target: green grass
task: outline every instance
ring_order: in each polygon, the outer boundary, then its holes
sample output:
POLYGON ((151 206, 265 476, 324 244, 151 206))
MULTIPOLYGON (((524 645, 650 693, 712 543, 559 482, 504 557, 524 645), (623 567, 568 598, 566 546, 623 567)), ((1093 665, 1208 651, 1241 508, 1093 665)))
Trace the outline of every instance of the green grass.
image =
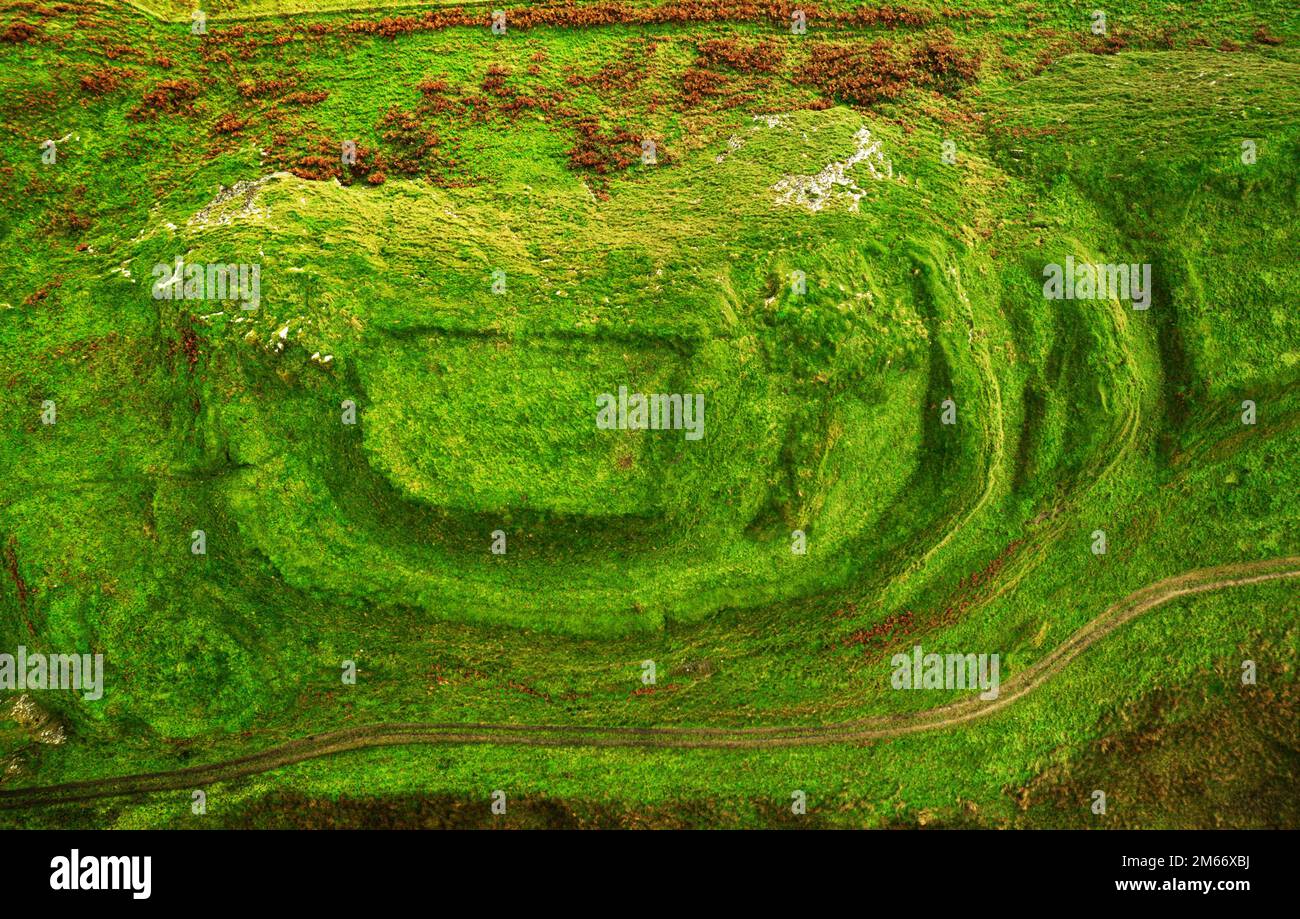
MULTIPOLYGON (((13 783, 43 784, 206 762, 333 727, 402 720, 655 725, 807 724, 935 706, 951 694, 891 691, 889 656, 910 646, 1001 653, 1005 680, 1132 590, 1189 568, 1297 554, 1300 324, 1295 310, 1300 144, 1296 16, 1270 3, 1187 14, 1144 3, 1113 17, 1128 47, 1091 55, 1085 9, 1062 3, 918 29, 845 31, 835 41, 948 42, 981 61, 976 83, 948 96, 916 91, 867 107, 825 95, 803 70, 821 36, 791 37, 760 23, 564 29, 419 31, 392 39, 304 28, 351 22, 351 14, 252 23, 223 37, 220 15, 287 10, 257 3, 217 8, 208 43, 119 5, 41 16, 38 40, 0 46, 3 125, 19 140, 0 152, 0 647, 104 652, 105 699, 41 696, 69 728, 66 745, 38 747, 19 729, 0 731, 0 753, 23 766, 13 783), (595 397, 618 389, 706 394, 705 437, 595 429, 595 397), (1043 300, 1042 267, 1065 259, 1152 264, 1154 303, 1043 300), (151 268, 175 259, 261 266, 261 306, 151 298, 151 268), (777 183, 848 159, 864 126, 890 169, 849 168, 859 206, 842 194, 817 213, 778 203, 777 183), (719 69, 732 96, 687 100, 683 84, 703 40, 775 41, 772 70, 719 69), (604 175, 570 163, 585 117, 627 134, 628 167, 604 175), (182 79, 198 87, 190 112, 133 115, 150 89, 182 79), (277 78, 328 96, 307 106, 239 89, 277 78), (356 140, 365 168, 313 181, 309 156, 335 167, 342 139, 356 140), (383 122, 394 108, 438 143, 418 155, 383 122), (485 81, 494 65, 524 108, 512 116, 485 81), (119 67, 120 87, 96 96, 80 80, 119 67), (475 103, 429 106, 420 83, 441 79, 440 98, 475 103), (662 162, 639 164, 638 138, 655 137, 662 162), (55 166, 40 163, 40 141, 65 137, 55 166), (654 693, 637 693, 646 659, 660 672, 654 693), (342 661, 358 661, 358 685, 340 683, 342 661), (1242 400, 1257 402, 1258 425, 1240 424, 1242 400), (192 530, 206 531, 208 555, 190 554, 192 530), (225 186, 259 184, 209 209, 225 186), (1093 530, 1106 530, 1108 554, 1089 552, 1093 530), (339 423, 344 400, 357 403, 358 425, 339 423), (808 554, 790 552, 794 529, 807 532, 808 554), (40 424, 45 399, 57 403, 58 424, 40 424), (944 400, 956 402, 957 425, 940 423, 944 400), (957 165, 941 161, 943 140, 957 142, 957 165), (490 552, 493 531, 507 533, 506 555, 490 552), (1280 46, 1251 40, 1265 22, 1280 46)), ((1227 725, 1278 736, 1255 692, 1295 698, 1295 587, 1269 586, 1174 603, 1108 638, 1033 697, 976 726, 861 747, 751 753, 407 748, 344 755, 215 789, 211 821, 281 820, 302 799, 379 795, 405 819, 413 796, 436 792, 456 811, 503 787, 593 821, 784 826, 791 789, 808 790, 815 820, 837 825, 1077 825, 1069 767, 1123 785, 1127 773, 1096 752, 1137 730, 1169 735, 1170 762, 1196 762, 1196 739, 1229 744, 1227 725), (1233 685, 1244 656, 1260 663, 1259 691, 1233 685), (1172 693, 1195 718, 1158 704, 1172 693)), ((0 813, 16 824, 190 825, 187 795, 40 814, 0 813)), ((1120 815, 1122 825, 1166 826, 1211 819, 1196 803, 1148 792, 1120 815)), ((1269 823, 1247 794, 1215 804, 1224 823, 1269 823)), ((1270 760, 1247 777, 1267 789, 1295 772, 1270 760)), ((0 9, 0 30, 32 13, 0 9)))

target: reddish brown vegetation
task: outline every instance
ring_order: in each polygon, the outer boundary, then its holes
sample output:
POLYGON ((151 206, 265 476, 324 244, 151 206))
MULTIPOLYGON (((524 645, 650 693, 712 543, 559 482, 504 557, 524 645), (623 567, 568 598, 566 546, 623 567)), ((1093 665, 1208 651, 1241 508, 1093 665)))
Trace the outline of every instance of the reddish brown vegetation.
POLYGON ((641 154, 640 139, 625 129, 619 128, 603 132, 596 117, 588 116, 577 120, 575 127, 577 138, 575 145, 567 151, 570 164, 575 169, 588 170, 601 175, 625 169, 638 160, 641 154))
POLYGON ((428 113, 437 114, 462 110, 462 103, 452 95, 452 89, 443 79, 427 79, 416 86, 424 98, 420 109, 428 113))
POLYGON ((510 689, 526 694, 545 701, 550 701, 549 695, 525 684, 511 680, 507 680, 507 684, 510 689))
POLYGON ((127 81, 138 75, 130 69, 110 66, 106 66, 92 71, 82 76, 79 82, 82 92, 92 95, 101 96, 118 90, 127 81))
POLYGON ((636 87, 645 79, 645 68, 636 60, 618 60, 605 65, 592 74, 584 74, 574 71, 568 72, 565 78, 568 85, 575 87, 589 86, 606 92, 613 91, 627 91, 636 87))
POLYGON ((197 367, 201 354, 200 344, 201 340, 192 325, 195 318, 186 312, 180 318, 180 337, 176 339, 169 339, 166 354, 167 370, 172 373, 175 368, 175 358, 178 353, 184 355, 191 376, 197 367))
MULTIPOLYGON (((515 74, 498 64, 488 68, 475 91, 454 90, 444 79, 428 78, 417 86, 422 97, 413 112, 392 108, 378 126, 383 141, 348 167, 339 162, 337 140, 327 142, 289 127, 269 145, 272 161, 304 178, 382 183, 391 175, 422 176, 445 183, 454 165, 435 129, 440 116, 462 117, 481 122, 537 111, 553 125, 572 129, 576 139, 567 153, 570 167, 604 177, 639 161, 641 138, 626 127, 609 127, 609 117, 583 117, 560 91, 537 84, 546 52, 530 52, 531 65, 515 74)), ((809 22, 859 28, 919 28, 931 24, 939 14, 899 7, 822 10, 811 4, 766 2, 762 0, 675 0, 651 6, 607 0, 603 2, 527 7, 508 11, 508 28, 735 22, 787 23, 795 6, 806 12, 809 22)), ((973 78, 976 60, 940 36, 908 52, 873 54, 883 43, 858 47, 841 57, 824 45, 815 51, 800 77, 834 98, 863 103, 898 94, 906 84, 951 93, 973 78), (889 65, 883 78, 873 71, 882 62, 889 65)), ((293 26, 246 24, 216 31, 199 45, 202 58, 234 67, 233 55, 248 59, 258 48, 330 35, 394 37, 462 25, 488 28, 489 11, 446 8, 403 16, 293 26)), ((783 69, 786 44, 779 39, 732 38, 701 41, 694 64, 682 75, 682 102, 688 107, 719 107, 744 104, 762 79, 783 69)), ((652 70, 645 60, 665 38, 629 39, 624 54, 591 73, 565 71, 568 85, 593 89, 611 103, 638 89, 652 70)), ((284 106, 315 105, 330 97, 328 91, 299 91, 299 76, 275 79, 244 79, 235 88, 245 100, 271 100, 284 106)), ((193 111, 185 94, 162 83, 151 100, 158 111, 193 111)), ((215 134, 237 134, 250 124, 232 114, 219 119, 215 134)), ((277 107, 261 114, 272 122, 292 117, 277 107)), ((646 107, 650 112, 665 101, 652 96, 646 107)), ((135 117, 157 114, 140 108, 135 117)))
POLYGON ((881 39, 869 44, 830 42, 817 44, 796 79, 838 100, 863 105, 869 105, 896 98, 909 89, 916 88, 951 94, 974 81, 978 70, 978 56, 964 51, 952 45, 948 36, 941 36, 905 52, 881 39))
POLYGON ((784 57, 782 47, 771 39, 748 45, 733 38, 707 40, 697 47, 699 65, 708 68, 724 66, 743 73, 771 73, 779 69, 784 57))
POLYGON ((20 611, 31 635, 35 637, 36 631, 27 615, 27 599, 31 592, 21 575, 16 554, 16 545, 14 537, 10 536, 5 553, 6 564, 10 575, 15 584, 20 611))
MULTIPOLYGON (((82 233, 93 225, 93 219, 77 211, 69 204, 61 204, 55 206, 49 218, 48 227, 51 232, 76 235, 82 233)), ((84 193, 84 186, 78 190, 84 193)))
POLYGON ((733 80, 719 71, 725 69, 741 74, 752 75, 773 73, 780 67, 784 56, 781 46, 770 40, 757 43, 745 43, 733 38, 707 40, 698 46, 696 60, 682 75, 682 102, 686 108, 699 108, 710 102, 725 99, 728 105, 742 105, 749 97, 742 92, 746 84, 741 77, 733 86, 733 80))
MULTIPOLYGON (((708 23, 763 23, 787 28, 794 9, 804 10, 808 22, 819 26, 893 29, 926 27, 938 16, 948 19, 969 19, 981 13, 946 10, 939 14, 906 7, 862 7, 846 10, 824 10, 808 2, 755 2, 751 0, 671 0, 665 3, 645 4, 608 0, 581 4, 551 4, 509 10, 507 23, 510 30, 525 30, 537 27, 583 28, 616 25, 650 25, 708 23)), ((212 31, 199 48, 205 60, 231 62, 232 54, 244 60, 253 58, 259 45, 281 46, 307 37, 318 38, 328 35, 369 35, 391 39, 410 34, 459 27, 489 28, 491 17, 488 9, 445 8, 426 11, 419 15, 390 16, 339 23, 280 26, 262 33, 247 25, 212 31)), ((533 63, 543 63, 546 57, 534 55, 533 63)))
POLYGON ((726 77, 714 71, 690 67, 683 73, 682 84, 682 102, 688 108, 700 107, 707 99, 727 96, 729 92, 726 77))
POLYGON ((192 375, 195 370, 200 359, 199 337, 193 329, 188 326, 182 330, 181 349, 186 358, 188 369, 192 375))
POLYGON ((103 48, 103 52, 108 59, 115 60, 122 57, 142 57, 143 55, 136 49, 128 45, 112 44, 105 42, 103 48))
MULTIPOLYGON (((315 154, 301 156, 289 169, 292 174, 304 179, 318 181, 344 177, 341 161, 337 154, 332 156, 315 154)), ((358 163, 362 162, 360 149, 358 151, 358 163)))
POLYGON ((1009 543, 985 568, 962 579, 959 583, 953 599, 928 625, 934 627, 949 625, 961 618, 978 600, 983 588, 988 586, 998 578, 1003 568, 1023 545, 1025 539, 1016 539, 1009 543))
POLYGON ((633 39, 624 45, 617 59, 606 64, 593 73, 582 73, 573 68, 566 68, 566 81, 570 86, 591 88, 606 94, 614 93, 627 94, 643 84, 652 64, 651 59, 657 50, 661 40, 653 37, 646 39, 633 39))
POLYGON ((363 177, 370 185, 382 185, 391 173, 413 177, 424 176, 436 182, 445 182, 447 174, 455 167, 456 161, 446 155, 441 139, 422 120, 419 113, 406 111, 394 107, 387 111, 378 125, 385 147, 382 151, 357 145, 355 162, 346 165, 341 162, 339 142, 318 138, 308 143, 308 154, 296 155, 285 150, 292 142, 284 133, 275 135, 271 148, 274 161, 297 176, 310 180, 336 179, 346 184, 363 177))
POLYGON ((285 96, 279 101, 284 104, 302 106, 319 104, 329 97, 329 91, 323 90, 315 90, 313 91, 299 91, 290 93, 285 96))
POLYGON ((43 302, 51 291, 61 286, 61 278, 55 278, 34 291, 23 300, 23 306, 30 306, 39 302, 43 302))
POLYGON ((271 96, 280 96, 296 88, 298 81, 296 77, 286 79, 260 80, 245 81, 239 84, 238 91, 243 98, 250 99, 259 99, 271 96))
POLYGON ((1117 31, 1113 31, 1102 39, 1094 42, 1086 49, 1091 53, 1100 55, 1117 54, 1129 47, 1128 40, 1117 31))
POLYGON ((946 94, 955 94, 978 77, 979 56, 962 50, 952 44, 952 36, 946 33, 937 39, 927 41, 912 53, 909 63, 920 75, 919 82, 946 94))
MULTIPOLYGON (((396 155, 385 157, 383 163, 388 169, 407 175, 420 175, 427 169, 441 143, 440 138, 423 124, 416 114, 393 108, 386 113, 380 124, 383 140, 396 150, 396 155)), ((358 164, 362 161, 359 155, 358 164)))
POLYGON ((674 683, 670 683, 662 686, 652 685, 643 686, 634 690, 629 694, 629 698, 643 696, 654 695, 661 692, 665 693, 674 692, 679 689, 679 685, 674 683))
POLYGON ((227 113, 222 115, 214 125, 212 129, 214 133, 221 135, 228 135, 237 134, 243 131, 249 123, 248 119, 243 119, 233 113, 227 113))
POLYGON ((195 110, 192 103, 201 94, 201 88, 191 80, 184 79, 162 81, 144 94, 141 104, 127 116, 137 121, 155 118, 160 114, 193 114, 195 110))
MULTIPOLYGON (((552 5, 508 10, 508 29, 521 30, 542 26, 573 28, 619 25, 647 25, 733 22, 788 24, 795 8, 804 10, 808 22, 845 26, 896 28, 925 26, 933 21, 934 13, 903 7, 861 7, 850 10, 822 10, 810 3, 764 3, 747 0, 673 0, 663 4, 642 5, 609 0, 578 5, 552 5)), ((469 11, 453 8, 429 11, 420 16, 385 17, 377 20, 352 21, 344 26, 345 31, 391 38, 416 32, 438 30, 459 26, 488 28, 491 21, 488 11, 469 11)), ((967 12, 945 13, 949 18, 970 18, 967 12)))
POLYGON ((914 614, 910 611, 905 611, 889 616, 882 621, 866 629, 857 629, 841 642, 839 647, 845 648, 862 645, 865 655, 880 650, 890 645, 895 637, 910 634, 915 631, 914 614))
POLYGON ((25 22, 19 21, 12 24, 0 34, 0 42, 11 44, 22 44, 31 42, 37 37, 38 27, 25 22))

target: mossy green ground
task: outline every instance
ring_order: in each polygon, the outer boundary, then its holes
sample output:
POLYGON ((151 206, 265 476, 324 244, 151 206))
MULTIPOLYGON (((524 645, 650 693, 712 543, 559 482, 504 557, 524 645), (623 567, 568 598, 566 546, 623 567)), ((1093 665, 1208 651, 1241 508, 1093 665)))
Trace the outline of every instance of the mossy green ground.
MULTIPOLYGON (((889 657, 900 648, 1000 652, 1005 681, 1130 591, 1186 569, 1300 553, 1300 317, 1290 304, 1300 286, 1300 70, 1296 16, 1268 3, 1187 13, 1143 3, 1110 16, 1127 47, 1088 55, 1087 9, 1047 3, 944 24, 956 49, 980 59, 979 81, 948 97, 915 91, 870 107, 843 104, 800 76, 814 42, 763 24, 533 29, 499 38, 475 29, 266 41, 223 63, 187 32, 120 5, 38 16, 21 3, 0 12, 0 25, 40 20, 37 39, 4 46, 3 234, 0 270, 0 646, 105 654, 104 700, 42 695, 69 727, 66 745, 38 748, 16 730, 0 736, 23 770, 12 782, 43 784, 208 762, 328 728, 384 721, 725 725, 808 724, 937 705, 949 694, 891 691, 889 657), (558 111, 419 112, 447 154, 415 176, 313 181, 280 170, 322 138, 384 151, 387 111, 418 111, 423 80, 475 95, 495 65, 525 95, 560 93, 573 111, 659 142, 662 161, 601 176, 571 166, 575 118, 558 111), (594 430, 595 395, 618 389, 706 393, 706 437, 594 430), (1156 293, 1147 312, 1120 301, 1044 301, 1042 267, 1065 260, 1151 264, 1156 293), (174 260, 261 265, 260 308, 151 298, 151 267, 174 260), (776 71, 726 72, 733 97, 685 101, 682 86, 703 41, 779 42, 776 71), (840 193, 818 212, 778 203, 777 183, 853 156, 864 127, 881 157, 851 167, 858 207, 840 193), (201 84, 190 110, 138 120, 143 95, 164 80, 201 84), (329 97, 301 109, 240 93, 249 82, 285 79, 329 97), (131 70, 119 88, 93 95, 82 78, 116 65, 131 70), (642 78, 614 89, 575 78, 614 72, 631 58, 642 78), (40 163, 40 141, 63 137, 56 166, 40 163), (255 189, 208 208, 224 187, 259 180, 255 189), (359 425, 339 424, 342 401, 357 402, 359 425), (639 682, 645 659, 659 669, 653 693, 639 682), (358 662, 357 685, 340 683, 341 661, 358 662), (807 532, 808 554, 790 553, 791 530, 807 532), (214 129, 227 114, 248 122, 234 135, 214 129), (192 530, 206 531, 207 556, 190 554, 192 530), (504 557, 488 551, 495 529, 508 534, 504 557), (1257 403, 1258 423, 1240 423, 1244 399, 1257 403), (1095 529, 1107 533, 1107 555, 1089 551, 1095 529), (59 408, 55 426, 40 423, 45 399, 59 408), (939 423, 948 398, 959 423, 939 423)), ((813 820, 835 825, 1076 825, 1090 800, 1070 771, 1122 785, 1139 755, 1103 753, 1116 735, 1194 725, 1168 756, 1190 763, 1197 744, 1241 742, 1219 728, 1295 712, 1296 588, 1271 585, 1172 603, 1107 639, 1032 697, 976 726, 871 745, 747 753, 445 748, 350 753, 210 790, 209 821, 239 823, 284 799, 441 794, 484 803, 492 790, 563 801, 579 822, 785 824, 791 790, 807 791, 813 820), (1242 659, 1258 662, 1260 687, 1238 685, 1242 659)), ((1222 823, 1293 823, 1266 803, 1298 770, 1290 758, 1269 747, 1244 753, 1237 786, 1259 790, 1215 805, 1222 823)), ((179 795, 2 819, 23 824, 202 825, 179 795)), ((1110 825, 1174 825, 1202 819, 1186 789, 1128 785, 1110 825)), ((940 36, 935 28, 837 32, 835 41, 911 44, 940 36)))

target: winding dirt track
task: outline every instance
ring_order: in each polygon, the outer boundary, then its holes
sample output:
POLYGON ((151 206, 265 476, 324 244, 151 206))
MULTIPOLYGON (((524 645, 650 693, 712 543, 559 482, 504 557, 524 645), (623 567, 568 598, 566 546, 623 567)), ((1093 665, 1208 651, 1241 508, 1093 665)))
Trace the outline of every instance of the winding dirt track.
POLYGON ((306 736, 259 752, 214 763, 168 771, 40 787, 0 790, 0 809, 20 809, 195 787, 257 774, 315 758, 358 749, 407 744, 495 744, 537 746, 755 749, 868 741, 945 728, 981 718, 1006 707, 1041 686, 1086 649, 1136 617, 1171 600, 1208 591, 1300 577, 1300 555, 1262 561, 1194 570, 1146 586, 1106 609, 1042 659, 1003 683, 998 698, 984 701, 974 694, 932 709, 871 717, 819 726, 752 727, 748 728, 591 726, 436 723, 377 724, 306 736))

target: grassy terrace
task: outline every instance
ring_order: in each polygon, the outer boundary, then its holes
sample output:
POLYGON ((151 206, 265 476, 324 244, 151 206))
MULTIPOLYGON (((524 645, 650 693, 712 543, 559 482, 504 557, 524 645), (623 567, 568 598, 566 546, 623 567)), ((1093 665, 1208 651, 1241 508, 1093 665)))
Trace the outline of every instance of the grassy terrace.
MULTIPOLYGON (((50 3, 0 2, 0 322, 0 648, 104 654, 104 699, 47 691, 35 699, 67 739, 43 744, 24 720, 0 720, 1 790, 210 763, 314 732, 387 721, 730 727, 814 724, 935 707, 958 693, 890 689, 891 655, 912 649, 1000 653, 1006 681, 1133 590, 1194 568, 1300 555, 1300 267, 1300 16, 1286 3, 1126 3, 1109 10, 1106 35, 1090 32, 1091 3, 808 5, 808 34, 790 34, 787 4, 507 4, 507 34, 491 33, 488 9, 431 4, 212 2, 206 36, 190 34, 188 3, 50 3), (704 433, 596 430, 596 396, 618 390, 705 395, 704 433), (1045 300, 1043 269, 1066 260, 1151 266, 1150 308, 1120 298, 1045 300), (153 297, 154 267, 184 262, 258 265, 258 305, 153 297)), ((1295 580, 1177 599, 1108 637, 1034 695, 975 725, 866 744, 746 751, 405 747, 349 753, 211 787, 205 818, 178 792, 44 810, 0 810, 1 825, 263 825, 317 819, 427 825, 490 820, 488 794, 508 790, 514 824, 788 825, 791 790, 809 792, 809 822, 827 825, 1096 825, 1088 793, 1114 788, 1108 826, 1296 825, 1298 595, 1295 580), (1242 660, 1257 662, 1258 686, 1240 685, 1242 660)))

